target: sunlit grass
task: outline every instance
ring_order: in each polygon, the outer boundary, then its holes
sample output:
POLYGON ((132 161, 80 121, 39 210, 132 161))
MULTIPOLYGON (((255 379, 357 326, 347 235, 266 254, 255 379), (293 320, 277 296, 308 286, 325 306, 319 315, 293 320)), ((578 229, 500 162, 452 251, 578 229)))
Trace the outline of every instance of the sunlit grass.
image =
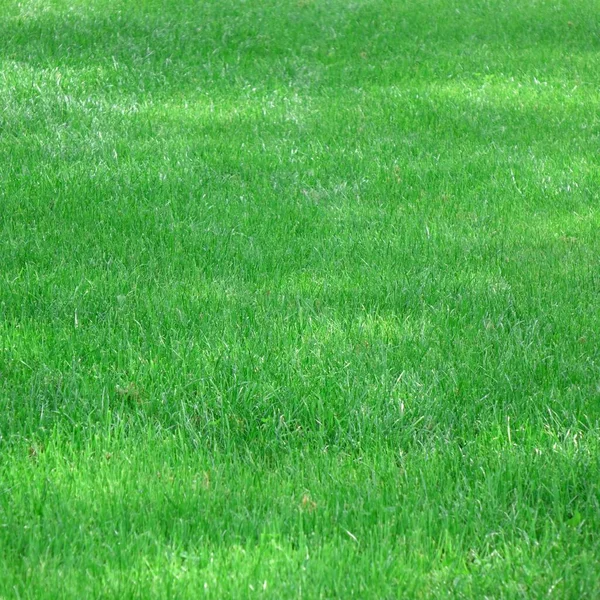
POLYGON ((594 1, 410 2, 291 2, 83 1, 9 2, 0 7, 0 594, 4 597, 384 597, 596 597, 600 592, 599 369, 600 224, 598 185, 600 21, 594 1))

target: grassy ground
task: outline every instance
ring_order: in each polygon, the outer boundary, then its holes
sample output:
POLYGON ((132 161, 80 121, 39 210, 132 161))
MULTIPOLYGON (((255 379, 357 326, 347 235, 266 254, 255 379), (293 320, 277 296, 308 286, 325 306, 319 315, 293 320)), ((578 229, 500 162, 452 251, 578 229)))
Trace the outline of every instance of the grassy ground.
POLYGON ((596 598, 600 596, 600 112, 600 19, 596 0, 143 0, 0 0, 0 597, 10 598, 350 598, 596 598))

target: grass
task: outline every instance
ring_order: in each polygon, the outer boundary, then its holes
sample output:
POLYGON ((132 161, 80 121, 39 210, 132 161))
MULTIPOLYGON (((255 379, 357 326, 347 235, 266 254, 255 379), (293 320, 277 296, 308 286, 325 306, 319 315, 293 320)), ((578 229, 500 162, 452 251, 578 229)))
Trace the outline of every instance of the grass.
POLYGON ((600 20, 595 0, 356 0, 202 0, 48 0, 0 1, 0 598, 37 598, 335 598, 594 598, 600 595, 600 175, 597 165, 600 136, 600 20))

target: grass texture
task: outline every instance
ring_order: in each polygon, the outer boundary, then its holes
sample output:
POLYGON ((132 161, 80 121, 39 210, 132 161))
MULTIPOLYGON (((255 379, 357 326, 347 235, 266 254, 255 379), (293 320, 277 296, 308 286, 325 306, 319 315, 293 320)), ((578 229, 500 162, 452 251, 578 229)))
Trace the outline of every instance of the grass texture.
POLYGON ((600 13, 594 0, 0 0, 0 598, 600 598, 600 63, 600 13))

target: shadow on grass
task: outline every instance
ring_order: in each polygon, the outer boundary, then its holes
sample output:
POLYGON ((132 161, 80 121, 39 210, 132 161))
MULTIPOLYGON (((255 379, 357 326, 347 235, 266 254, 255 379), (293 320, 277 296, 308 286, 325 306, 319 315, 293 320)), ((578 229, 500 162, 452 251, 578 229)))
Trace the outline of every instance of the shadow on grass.
POLYGON ((130 90, 159 93, 215 85, 226 88, 248 85, 310 87, 361 86, 376 82, 390 85, 402 80, 465 78, 496 72, 506 76, 533 73, 592 74, 593 69, 584 58, 600 48, 600 39, 593 2, 581 0, 566 8, 510 1, 501 7, 469 3, 459 7, 440 0, 433 3, 390 4, 377 1, 360 4, 340 4, 337 10, 312 2, 262 3, 183 3, 137 8, 125 3, 107 6, 94 2, 85 9, 64 9, 0 19, 0 53, 4 60, 26 63, 35 68, 103 69, 99 83, 119 85, 122 92, 130 90))

